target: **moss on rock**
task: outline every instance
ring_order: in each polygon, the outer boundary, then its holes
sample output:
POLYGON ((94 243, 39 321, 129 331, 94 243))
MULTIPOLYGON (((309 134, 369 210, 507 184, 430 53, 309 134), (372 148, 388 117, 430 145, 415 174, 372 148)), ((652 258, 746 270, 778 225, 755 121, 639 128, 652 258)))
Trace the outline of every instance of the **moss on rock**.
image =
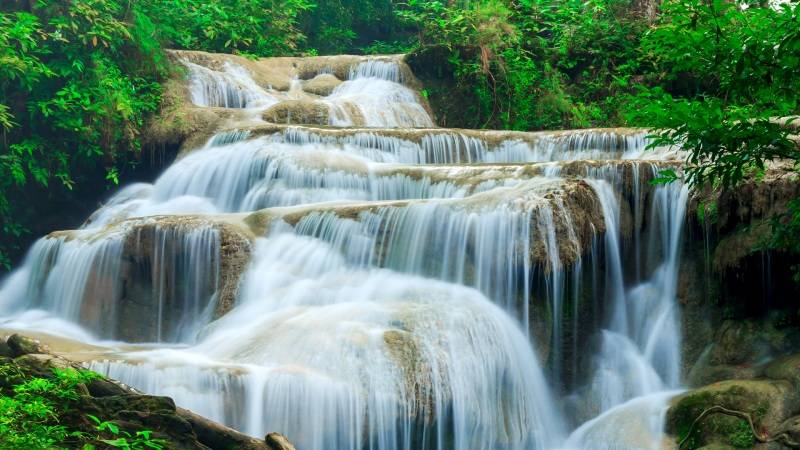
POLYGON ((763 435, 770 435, 789 417, 797 413, 800 408, 800 394, 792 384, 786 381, 766 380, 727 380, 693 390, 674 398, 667 414, 667 431, 681 441, 686 440, 683 448, 695 449, 707 444, 731 445, 740 448, 748 442, 753 442, 749 426, 746 421, 740 418, 722 414, 710 414, 695 425, 691 435, 687 437, 693 423, 704 411, 716 406, 748 414, 752 418, 755 428, 763 435))

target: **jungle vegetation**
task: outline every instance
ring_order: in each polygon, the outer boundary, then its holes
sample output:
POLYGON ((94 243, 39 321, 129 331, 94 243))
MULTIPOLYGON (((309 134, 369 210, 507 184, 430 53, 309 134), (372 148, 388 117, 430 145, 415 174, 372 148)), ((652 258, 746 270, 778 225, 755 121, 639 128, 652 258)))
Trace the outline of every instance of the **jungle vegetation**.
MULTIPOLYGON (((800 91, 800 21, 797 0, 773 3, 737 0, 561 0, 394 1, 382 0, 9 0, 0 6, 0 266, 9 267, 31 236, 44 227, 42 205, 70 205, 85 192, 112 187, 148 158, 141 135, 160 108, 163 82, 179 69, 171 66, 164 49, 178 48, 261 56, 408 52, 429 86, 424 93, 434 106, 441 126, 530 130, 626 125, 652 128, 656 145, 682 143, 691 153, 686 174, 663 173, 663 182, 684 175, 692 182, 730 187, 776 158, 798 161, 798 146, 791 138, 791 126, 772 119, 798 114, 800 91)), ((795 201, 785 217, 777 218, 774 247, 800 252, 800 201, 795 201)))

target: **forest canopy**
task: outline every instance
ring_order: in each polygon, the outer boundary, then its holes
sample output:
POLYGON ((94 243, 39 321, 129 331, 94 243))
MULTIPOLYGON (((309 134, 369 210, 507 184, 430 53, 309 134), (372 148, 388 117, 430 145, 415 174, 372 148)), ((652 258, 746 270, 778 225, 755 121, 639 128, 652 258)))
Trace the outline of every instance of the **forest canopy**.
MULTIPOLYGON (((657 144, 686 144, 692 151, 689 181, 732 185, 773 158, 798 159, 797 145, 790 139, 790 128, 771 119, 797 114, 800 89, 800 23, 797 0, 774 4, 712 0, 667 0, 662 3, 638 0, 485 0, 468 2, 331 0, 69 0, 17 0, 0 5, 0 177, 0 265, 8 267, 41 219, 40 205, 53 199, 78 198, 79 191, 117 184, 143 160, 142 134, 161 106, 163 82, 178 71, 164 54, 167 48, 234 53, 250 57, 350 53, 410 53, 409 60, 426 84, 423 94, 431 101, 441 126, 530 130, 629 125, 657 129, 657 144)), ((783 221, 800 229, 800 214, 795 210, 783 221)), ((676 174, 665 173, 666 182, 676 174)))

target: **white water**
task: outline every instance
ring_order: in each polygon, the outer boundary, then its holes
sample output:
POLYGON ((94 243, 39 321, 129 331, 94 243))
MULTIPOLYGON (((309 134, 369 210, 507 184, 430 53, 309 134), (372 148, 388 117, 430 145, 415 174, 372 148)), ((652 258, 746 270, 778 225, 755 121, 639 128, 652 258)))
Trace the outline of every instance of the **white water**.
MULTIPOLYGON (((181 356, 194 360, 194 352, 217 361, 235 360, 242 373, 227 381, 242 391, 243 413, 238 417, 228 408, 218 408, 215 417, 256 436, 273 429, 284 429, 301 449, 363 448, 369 443, 377 449, 443 447, 452 439, 452 448, 494 448, 503 441, 509 449, 548 448, 559 436, 557 419, 552 414, 548 392, 533 352, 517 325, 477 291, 447 283, 403 275, 390 271, 361 269, 349 265, 337 251, 323 241, 281 232, 258 243, 257 258, 245 282, 240 305, 210 329, 200 344, 181 356), (395 348, 387 344, 388 332, 401 337, 395 348)), ((176 377, 175 358, 167 356, 169 369, 156 369, 158 364, 134 367, 102 362, 91 366, 134 383, 181 400, 199 392, 216 406, 226 402, 222 394, 209 390, 208 383, 219 384, 219 377, 209 374, 199 378, 183 368, 184 376, 176 377)), ((197 405, 198 410, 214 414, 206 405, 197 405)))
POLYGON ((209 107, 240 108, 265 108, 281 102, 282 97, 280 93, 274 90, 260 87, 252 78, 245 68, 226 62, 221 71, 214 70, 186 61, 184 63, 188 70, 188 75, 190 98, 195 105, 209 107))
POLYGON ((5 311, 15 313, 38 309, 51 312, 56 317, 79 323, 100 337, 115 338, 126 335, 119 330, 120 316, 131 312, 122 305, 128 302, 147 302, 141 307, 153 314, 148 318, 152 331, 138 339, 159 342, 192 342, 200 329, 210 321, 218 290, 220 241, 218 232, 214 227, 202 225, 160 224, 154 221, 136 220, 124 223, 113 229, 87 229, 42 238, 31 248, 24 265, 2 288, 2 305, 5 311), (124 286, 123 278, 148 280, 148 284, 136 286, 145 291, 139 296, 132 296, 133 286, 124 286), (128 275, 132 264, 145 273, 137 277, 128 275), (143 240, 142 233, 150 234, 143 240))
MULTIPOLYGON (((652 187, 646 183, 660 164, 636 159, 673 159, 673 152, 644 153, 644 134, 603 131, 553 133, 490 139, 487 135, 447 130, 419 130, 406 135, 388 130, 338 132, 292 127, 262 136, 244 131, 222 132, 172 165, 152 184, 126 186, 94 214, 81 230, 44 237, 32 248, 24 264, 0 286, 1 327, 58 334, 111 349, 88 365, 149 393, 173 396, 178 404, 258 437, 275 430, 287 435, 301 449, 448 449, 659 448, 666 401, 680 385, 680 333, 675 293, 687 189, 679 185, 652 187), (262 210, 271 220, 267 234, 253 242, 252 261, 243 276, 234 310, 213 321, 219 294, 221 239, 218 214, 262 210), (590 374, 578 374, 579 332, 599 343, 590 374), (606 313, 579 327, 579 311, 599 306, 606 313), (106 338, 159 343, 139 349, 106 338), (588 199, 571 197, 585 185, 588 199), (562 412, 559 395, 574 407, 562 412), (593 282, 585 283, 582 271, 591 270, 593 282), (584 158, 608 162, 582 164, 584 158)), ((398 63, 375 60, 353 66, 349 79, 322 100, 342 109, 338 125, 353 125, 350 105, 356 105, 367 126, 433 126, 415 95, 403 82, 398 63)), ((223 72, 190 66, 189 86, 194 104, 260 110, 284 100, 288 94, 259 86, 245 69, 225 64, 223 72)))
POLYGON ((336 87, 331 94, 324 99, 330 110, 330 124, 336 126, 351 126, 360 125, 370 127, 432 127, 434 124, 424 107, 420 104, 416 93, 401 84, 402 81, 398 64, 394 62, 378 61, 365 61, 352 69, 348 80, 336 87), (361 123, 353 116, 352 107, 358 111, 358 117, 362 119, 361 123))
POLYGON ((323 97, 303 92, 297 79, 291 80, 291 88, 287 91, 279 91, 269 86, 261 87, 246 68, 226 60, 221 66, 221 71, 186 60, 182 61, 188 71, 188 84, 191 102, 198 106, 246 109, 250 111, 249 118, 258 120, 259 113, 284 101, 297 100, 324 105, 328 111, 328 125, 340 127, 355 126, 378 127, 433 127, 434 123, 420 102, 418 94, 403 85, 398 61, 371 60, 367 59, 351 69, 348 79, 336 86, 331 94, 323 97))

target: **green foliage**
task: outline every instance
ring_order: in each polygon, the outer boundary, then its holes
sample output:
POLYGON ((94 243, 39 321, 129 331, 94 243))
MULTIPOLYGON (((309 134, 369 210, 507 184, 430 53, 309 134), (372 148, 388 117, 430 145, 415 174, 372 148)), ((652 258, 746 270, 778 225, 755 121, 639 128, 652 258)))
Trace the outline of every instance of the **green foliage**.
MULTIPOLYGON (((602 0, 551 2, 536 0, 486 0, 464 4, 424 0, 408 0, 397 15, 418 32, 418 52, 443 47, 456 93, 432 95, 431 102, 448 105, 453 97, 467 100, 454 108, 463 118, 456 126, 503 128, 523 130, 625 125, 644 126, 652 128, 651 146, 680 146, 688 151, 687 167, 680 174, 673 170, 662 171, 653 183, 667 183, 682 177, 694 185, 709 183, 715 188, 732 188, 745 178, 762 179, 768 162, 778 160, 800 161, 800 150, 792 137, 791 122, 774 119, 800 113, 800 18, 797 0, 776 4, 715 0, 668 0, 662 3, 660 14, 654 19, 641 13, 626 0, 602 0)), ((773 220, 774 236, 768 247, 800 254, 799 201, 794 201, 785 215, 773 220)))
POLYGON ((0 448, 50 449, 58 445, 79 440, 83 437, 82 433, 68 430, 65 426, 59 423, 59 417, 78 400, 79 394, 76 387, 100 376, 96 373, 71 369, 54 369, 52 378, 33 377, 21 371, 17 365, 3 362, 0 366, 0 378, 6 388, 0 397, 0 448))
POLYGON ((464 117, 476 117, 475 122, 458 125, 526 130, 607 125, 618 119, 618 104, 612 100, 617 93, 630 91, 630 79, 638 67, 637 43, 646 25, 644 21, 627 13, 630 4, 620 0, 591 0, 587 2, 570 1, 553 3, 538 0, 513 2, 498 0, 472 2, 466 7, 434 1, 411 0, 397 13, 406 23, 418 28, 420 49, 434 46, 445 47, 450 55, 448 60, 458 88, 478 107, 465 113, 464 117))
POLYGON ((298 51, 305 37, 297 28, 298 14, 314 6, 306 0, 184 0, 172 2, 149 0, 130 2, 115 0, 36 0, 31 2, 13 2, 0 8, 0 267, 10 267, 9 252, 19 250, 18 243, 38 217, 28 198, 68 197, 71 190, 89 185, 118 184, 123 173, 141 158, 140 135, 149 116, 158 109, 161 102, 161 83, 171 70, 162 46, 262 56, 283 55, 298 51))
POLYGON ((799 107, 800 45, 800 24, 797 13, 797 2, 783 4, 777 9, 720 1, 672 0, 664 3, 661 23, 642 38, 643 59, 654 75, 657 87, 642 87, 632 103, 629 120, 657 129, 653 145, 681 145, 690 151, 687 179, 698 184, 712 182, 726 188, 735 185, 751 170, 764 170, 765 162, 776 159, 798 160, 800 153, 795 143, 789 139, 790 129, 770 119, 795 113, 799 107))
MULTIPOLYGON (((800 161, 800 149, 791 136, 792 119, 782 121, 775 118, 798 113, 800 106, 800 23, 797 0, 772 7, 736 2, 684 0, 671 0, 664 3, 660 22, 642 38, 642 62, 651 75, 650 86, 640 86, 637 94, 629 98, 628 119, 634 123, 655 128, 651 146, 680 145, 689 152, 686 179, 695 186, 710 183, 714 188, 733 188, 745 178, 762 179, 768 162, 776 160, 800 161)), ((800 255, 800 218, 800 199, 790 203, 786 213, 772 220, 772 236, 766 247, 800 255)), ((800 283, 800 267, 795 267, 795 279, 800 283)))
POLYGON ((151 431, 145 429, 132 434, 119 428, 116 423, 102 420, 92 415, 88 415, 89 419, 95 423, 96 434, 71 429, 62 422, 62 418, 78 405, 82 394, 80 386, 102 376, 94 372, 69 368, 56 368, 47 376, 37 376, 11 361, 0 363, 0 385, 4 387, 0 400, 0 448, 48 449, 69 447, 87 450, 96 448, 90 441, 101 442, 107 446, 129 450, 153 449, 158 450, 165 448, 166 441, 153 437, 151 431))
POLYGON ((315 0, 313 9, 304 9, 298 16, 298 27, 307 38, 307 47, 314 50, 314 54, 367 53, 400 53, 409 46, 405 43, 408 33, 395 16, 395 2, 388 0, 315 0))
POLYGON ((30 11, 0 12, 0 118, 3 136, 0 145, 0 216, 3 228, 0 240, 0 264, 9 265, 6 253, 26 230, 26 218, 19 199, 38 189, 73 189, 87 171, 107 171, 113 179, 119 168, 139 156, 138 134, 147 116, 158 107, 160 100, 159 80, 166 70, 158 41, 139 27, 147 25, 130 5, 112 0, 80 0, 61 2, 39 0, 32 3, 30 11))
POLYGON ((298 14, 312 9, 313 3, 306 0, 185 0, 169 2, 158 0, 143 0, 136 3, 141 18, 151 22, 162 36, 175 47, 185 49, 262 56, 282 56, 298 51, 305 37, 297 28, 298 14))
POLYGON ((697 209, 697 216, 698 220, 701 224, 708 225, 712 224, 716 222, 718 217, 717 214, 717 204, 713 202, 699 202, 697 209))
MULTIPOLYGON (((0 265, 9 266, 8 254, 37 218, 24 200, 41 196, 66 196, 70 190, 91 184, 116 184, 141 156, 140 132, 161 101, 160 83, 171 69, 163 47, 236 53, 251 57, 297 54, 434 52, 435 72, 453 82, 446 87, 429 85, 426 95, 448 125, 524 130, 630 125, 652 127, 655 145, 681 145, 692 153, 685 174, 691 182, 727 187, 754 173, 763 173, 766 163, 778 157, 797 161, 798 151, 787 128, 771 119, 798 113, 800 106, 800 21, 795 0, 768 7, 765 2, 709 0, 665 0, 657 17, 642 13, 641 0, 486 0, 470 1, 408 0, 402 3, 385 0, 142 0, 128 3, 120 0, 37 0, 0 5, 0 265)), ((656 181, 667 182, 679 175, 663 172, 656 181)))
POLYGON ((361 48, 360 51, 365 54, 389 54, 408 53, 414 48, 409 42, 400 40, 400 41, 395 40, 391 42, 379 41, 375 41, 361 48))
POLYGON ((660 24, 645 34, 642 43, 643 59, 657 75, 659 83, 668 86, 672 92, 687 97, 714 95, 733 105, 754 104, 766 108, 772 107, 778 110, 796 106, 796 94, 792 88, 797 82, 793 77, 800 69, 800 23, 796 14, 797 2, 782 3, 779 8, 750 6, 742 2, 683 0, 671 0, 663 4, 660 24))
MULTIPOLYGON (((152 438, 152 431, 146 430, 138 431, 132 434, 120 429, 116 423, 109 421, 103 421, 93 415, 88 415, 89 419, 95 423, 98 432, 112 435, 114 439, 106 439, 98 438, 98 440, 112 447, 127 450, 132 450, 151 449, 160 450, 164 448, 167 442, 162 439, 152 438)), ((94 449, 93 445, 85 445, 84 450, 94 449)))
POLYGON ((657 88, 640 95, 636 100, 640 107, 635 114, 645 122, 658 129, 652 138, 650 146, 681 146, 690 152, 686 172, 688 181, 697 184, 711 182, 723 187, 734 186, 753 170, 764 170, 766 162, 777 159, 790 159, 797 160, 800 154, 796 145, 790 138, 790 130, 770 119, 769 114, 750 107, 725 106, 721 99, 713 98, 698 100, 676 99, 657 88), (653 92, 660 92, 662 96, 652 96, 653 92))

